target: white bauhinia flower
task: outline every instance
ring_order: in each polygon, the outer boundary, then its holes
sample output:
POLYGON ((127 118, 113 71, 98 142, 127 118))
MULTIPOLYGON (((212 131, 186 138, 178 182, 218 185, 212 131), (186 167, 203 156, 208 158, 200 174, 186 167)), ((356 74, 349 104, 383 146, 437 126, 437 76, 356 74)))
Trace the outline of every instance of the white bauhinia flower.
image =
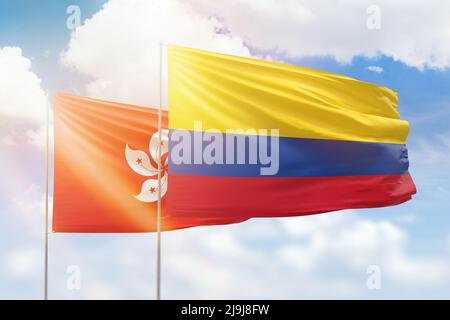
POLYGON ((136 150, 131 149, 128 145, 126 145, 125 156, 126 154, 126 159, 130 167, 137 173, 144 176, 153 176, 158 173, 158 169, 153 166, 148 156, 144 151, 136 150))
MULTIPOLYGON (((149 179, 144 182, 141 189, 141 193, 134 197, 140 201, 145 202, 154 202, 158 200, 158 182, 157 178, 155 179, 149 179)), ((167 190, 167 175, 165 174, 161 179, 161 196, 162 198, 165 194, 167 190)))
POLYGON ((168 178, 167 174, 168 162, 168 157, 164 157, 168 152, 168 130, 164 129, 161 132, 161 143, 159 143, 159 132, 154 133, 151 138, 149 144, 150 159, 146 152, 139 150, 133 150, 127 144, 125 148, 125 156, 128 164, 135 172, 143 176, 152 177, 143 183, 140 194, 135 196, 136 199, 143 202, 154 202, 158 200, 158 164, 164 159, 161 165, 162 170, 161 175, 161 198, 165 195, 167 191, 168 178), (156 166, 152 164, 156 162, 156 166), (161 148, 161 153, 158 149, 161 148), (161 154, 161 159, 158 157, 161 154))

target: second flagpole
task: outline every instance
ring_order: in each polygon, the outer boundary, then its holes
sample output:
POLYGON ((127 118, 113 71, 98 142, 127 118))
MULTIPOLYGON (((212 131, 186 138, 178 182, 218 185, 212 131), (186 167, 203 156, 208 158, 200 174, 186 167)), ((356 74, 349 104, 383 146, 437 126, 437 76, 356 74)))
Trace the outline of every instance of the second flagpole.
POLYGON ((162 127, 162 90, 163 92, 162 83, 163 45, 160 41, 160 63, 159 76, 160 80, 159 89, 159 96, 158 119, 158 184, 157 193, 158 197, 157 208, 157 255, 156 278, 156 300, 161 300, 161 176, 162 164, 161 157, 162 127))

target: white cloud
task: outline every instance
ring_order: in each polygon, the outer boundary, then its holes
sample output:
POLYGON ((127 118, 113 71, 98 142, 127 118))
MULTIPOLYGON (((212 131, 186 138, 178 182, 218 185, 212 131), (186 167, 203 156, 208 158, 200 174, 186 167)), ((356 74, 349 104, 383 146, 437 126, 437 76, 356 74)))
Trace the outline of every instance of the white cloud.
MULTIPOLYGON (((45 193, 35 184, 31 184, 26 187, 20 186, 24 189, 14 193, 10 191, 8 195, 11 197, 11 205, 9 208, 9 220, 15 221, 15 227, 21 226, 28 236, 32 236, 36 239, 40 239, 43 235, 44 229, 45 199, 45 193)), ((49 211, 51 214, 52 206, 52 198, 49 196, 49 211)))
MULTIPOLYGON (((372 298, 372 292, 366 286, 368 265, 380 266, 382 281, 382 295, 389 297, 403 297, 406 289, 410 292, 412 297, 421 298, 420 293, 424 288, 435 290, 448 288, 449 282, 449 260, 444 257, 413 255, 408 252, 408 234, 392 222, 371 220, 350 211, 313 216, 279 219, 256 219, 236 225, 212 227, 203 227, 162 233, 162 293, 164 299, 230 299, 240 299, 361 298, 372 298)), ((50 292, 52 298, 89 299, 125 299, 129 298, 148 299, 154 298, 155 272, 155 235, 71 235, 57 234, 51 236, 50 258, 51 266, 50 292), (81 272, 81 291, 69 291, 66 286, 68 265, 79 265, 81 272)), ((28 259, 23 257, 15 261, 28 259)))
POLYGON ((373 65, 372 66, 368 66, 367 69, 368 70, 379 74, 384 72, 384 69, 382 67, 373 65))
POLYGON ((11 134, 5 134, 0 140, 0 145, 3 146, 15 146, 17 144, 13 135, 11 134))
POLYGON ((41 85, 41 81, 37 75, 33 73, 31 60, 23 56, 20 47, 2 47, 0 51, 0 115, 1 123, 0 132, 2 151, 0 163, 0 173, 3 183, 0 187, 1 205, 0 222, 2 226, 0 241, 1 260, 0 265, 0 295, 7 298, 19 297, 24 298, 35 297, 36 287, 40 290, 42 283, 44 219, 44 195, 39 187, 42 175, 42 153, 34 148, 29 148, 29 143, 39 143, 40 130, 46 118, 47 97, 41 85), (30 243, 39 245, 30 247, 30 243))
POLYGON ((18 249, 16 248, 15 250, 10 252, 2 259, 5 272, 14 277, 21 278, 27 278, 36 277, 38 273, 42 272, 40 267, 40 263, 42 258, 40 251, 35 248, 26 248, 18 249))
POLYGON ((18 118, 36 123, 43 123, 45 120, 47 100, 46 95, 41 86, 41 81, 31 70, 31 61, 22 55, 21 49, 17 47, 0 47, 0 115, 5 116, 18 118))
POLYGON ((379 265, 383 273, 394 281, 412 285, 427 283, 432 284, 437 284, 449 279, 449 272, 450 262, 443 259, 410 257, 407 253, 406 246, 408 238, 406 233, 396 225, 388 221, 373 221, 354 217, 354 215, 347 212, 341 212, 338 217, 324 215, 308 219, 288 219, 284 220, 285 227, 292 236, 305 241, 302 245, 286 245, 291 254, 291 257, 297 255, 308 262, 310 268, 315 269, 332 257, 356 271, 373 264, 379 265))
POLYGON ((411 259, 400 253, 395 252, 387 259, 386 264, 387 270, 390 274, 394 275, 396 280, 404 283, 409 286, 429 284, 429 286, 447 284, 450 271, 450 266, 448 262, 443 259, 433 257, 425 259, 411 259))
POLYGON ((257 49, 281 51, 292 57, 311 56, 331 56, 342 62, 350 62, 355 55, 362 55, 373 57, 382 54, 389 56, 408 65, 421 69, 425 67, 442 69, 450 66, 450 25, 448 21, 449 2, 444 0, 435 1, 431 6, 429 2, 418 0, 408 1, 404 0, 398 1, 381 0, 375 2, 380 10, 380 30, 367 29, 367 22, 373 12, 366 10, 375 3, 371 0, 344 0, 340 1, 328 0, 323 1, 303 0, 299 1, 255 0, 235 0, 225 1, 191 0, 202 14, 223 18, 225 26, 233 35, 242 37, 257 49))
POLYGON ((363 218, 350 211, 343 211, 324 215, 279 219, 257 219, 233 226, 213 228, 201 228, 167 233, 163 235, 164 249, 164 292, 166 298, 276 298, 355 298, 370 297, 370 292, 366 286, 366 270, 369 265, 380 266, 383 283, 390 287, 389 295, 400 297, 405 287, 412 289, 445 286, 449 283, 450 260, 442 258, 411 255, 408 251, 408 234, 390 221, 376 221, 363 218), (272 230, 269 235, 254 233, 252 229, 272 230))
POLYGON ((106 5, 82 26, 76 29, 72 36, 67 48, 61 55, 62 64, 88 76, 91 80, 86 87, 87 94, 93 97, 144 105, 154 105, 158 104, 159 86, 159 68, 160 42, 190 46, 239 55, 248 56, 250 51, 245 47, 241 38, 218 32, 224 26, 217 19, 199 14, 193 10, 189 4, 177 0, 161 1, 135 0, 110 0, 106 5))
MULTIPOLYGON (((7 118, 4 125, 0 129, 0 146, 8 147, 15 153, 19 152, 19 149, 23 151, 27 150, 40 152, 44 150, 46 145, 46 125, 39 125, 23 119, 17 118, 7 118), (37 148, 36 150, 28 149, 29 144, 37 148)), ((49 140, 50 146, 53 142, 53 127, 50 122, 49 140)))
POLYGON ((43 212, 45 203, 45 197, 43 193, 42 193, 37 185, 32 184, 19 195, 12 199, 15 206, 18 212, 22 214, 28 215, 32 215, 41 212, 43 212))
POLYGON ((42 53, 42 55, 44 58, 48 58, 50 57, 52 53, 51 50, 47 49, 42 53))
MULTIPOLYGON (((37 147, 41 149, 45 149, 47 138, 47 131, 46 124, 35 129, 28 129, 26 132, 27 141, 28 143, 37 147)), ((53 143, 54 134, 53 131, 53 126, 50 126, 49 131, 49 145, 50 147, 53 143)))
MULTIPOLYGON (((366 27, 367 14, 366 9, 371 5, 372 1, 309 1, 244 0, 218 1, 194 0, 187 2, 178 0, 158 1, 134 0, 109 0, 100 11, 73 32, 69 44, 60 56, 60 62, 65 66, 88 77, 84 94, 98 98, 143 105, 157 105, 159 92, 159 42, 178 44, 245 56, 251 55, 246 45, 265 51, 271 59, 280 60, 284 57, 331 56, 341 62, 350 62, 354 56, 361 55, 372 57, 384 54, 413 67, 447 68, 450 64, 450 29, 445 10, 450 4, 444 1, 438 6, 431 6, 423 1, 411 1, 405 6, 398 2, 383 0, 377 3, 381 10, 381 30, 371 30, 366 27), (421 23, 414 19, 398 19, 399 16, 433 16, 427 23, 421 23)), ((384 70, 378 66, 369 66, 369 70, 380 73, 384 70)))

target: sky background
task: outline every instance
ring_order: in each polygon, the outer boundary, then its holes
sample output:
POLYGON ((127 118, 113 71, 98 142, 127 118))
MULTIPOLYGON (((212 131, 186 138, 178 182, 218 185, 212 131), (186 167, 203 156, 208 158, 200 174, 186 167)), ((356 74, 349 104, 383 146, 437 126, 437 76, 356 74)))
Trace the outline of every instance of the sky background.
MULTIPOLYGON (((40 299, 43 295, 44 211, 44 159, 46 92, 62 91, 102 99, 152 106, 158 102, 159 41, 239 55, 268 59, 335 72, 389 87, 398 91, 400 114, 412 124, 408 142, 410 169, 418 190, 413 200, 398 206, 378 209, 350 210, 306 217, 277 219, 254 219, 238 225, 196 228, 163 234, 163 298, 253 298, 278 299, 347 298, 366 299, 399 298, 450 298, 450 128, 450 23, 447 18, 450 6, 447 1, 366 1, 362 0, 320 1, 235 0, 219 2, 200 0, 185 1, 111 0, 60 1, 0 0, 0 174, 3 182, 0 187, 0 298, 40 299), (381 287, 374 290, 366 286, 371 265, 380 271, 381 287), (77 28, 70 28, 73 21, 66 10, 71 4, 80 7, 81 23, 77 28)), ((149 234, 109 235, 50 234, 50 299, 154 298, 155 272, 155 236, 149 234), (67 285, 69 266, 76 266, 81 272, 81 289, 72 291, 67 285)))

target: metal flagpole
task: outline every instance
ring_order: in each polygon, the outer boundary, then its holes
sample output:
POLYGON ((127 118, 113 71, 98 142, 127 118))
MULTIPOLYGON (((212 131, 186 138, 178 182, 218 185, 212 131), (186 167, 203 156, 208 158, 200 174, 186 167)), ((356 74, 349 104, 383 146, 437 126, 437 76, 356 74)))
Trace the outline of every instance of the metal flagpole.
POLYGON ((161 41, 160 43, 160 84, 158 116, 158 184, 157 193, 158 197, 157 208, 157 255, 156 278, 156 300, 161 300, 161 178, 162 174, 161 172, 162 168, 161 157, 162 128, 162 77, 163 50, 163 45, 161 41))
POLYGON ((44 272, 44 300, 48 300, 48 231, 49 209, 49 140, 50 136, 49 132, 50 102, 50 96, 47 90, 47 99, 46 122, 46 134, 45 169, 45 237, 44 272))

